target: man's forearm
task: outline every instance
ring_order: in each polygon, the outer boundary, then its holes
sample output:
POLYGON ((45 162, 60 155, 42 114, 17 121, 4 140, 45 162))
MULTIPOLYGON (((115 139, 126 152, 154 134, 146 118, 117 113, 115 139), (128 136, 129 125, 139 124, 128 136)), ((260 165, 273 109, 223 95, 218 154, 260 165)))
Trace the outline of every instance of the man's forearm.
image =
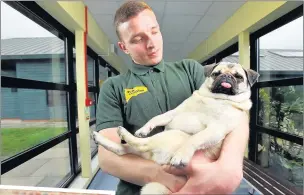
POLYGON ((109 174, 134 184, 142 186, 151 180, 151 178, 160 170, 160 166, 153 162, 131 154, 120 156, 115 155, 115 154, 110 152, 99 146, 99 162, 101 169, 109 174))
POLYGON ((223 144, 219 160, 221 164, 222 163, 228 165, 228 164, 233 166, 233 167, 237 166, 241 168, 242 168, 243 160, 246 147, 248 143, 249 133, 249 124, 247 116, 242 118, 241 121, 240 125, 229 134, 228 134, 223 143, 223 144))

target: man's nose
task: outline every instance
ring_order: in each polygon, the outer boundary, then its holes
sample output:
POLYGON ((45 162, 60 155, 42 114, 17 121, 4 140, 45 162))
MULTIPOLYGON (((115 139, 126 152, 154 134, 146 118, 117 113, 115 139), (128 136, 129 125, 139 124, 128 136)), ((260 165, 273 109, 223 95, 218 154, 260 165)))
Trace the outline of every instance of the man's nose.
POLYGON ((153 49, 155 46, 154 39, 153 41, 152 37, 148 37, 147 46, 148 49, 153 49))

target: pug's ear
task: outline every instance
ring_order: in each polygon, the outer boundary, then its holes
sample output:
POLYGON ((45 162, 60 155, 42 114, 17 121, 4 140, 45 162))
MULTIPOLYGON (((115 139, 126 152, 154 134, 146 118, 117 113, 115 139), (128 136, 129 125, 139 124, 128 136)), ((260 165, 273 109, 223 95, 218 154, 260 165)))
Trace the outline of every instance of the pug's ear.
POLYGON ((260 75, 260 74, 255 71, 251 69, 244 69, 245 72, 247 77, 248 82, 250 85, 251 88, 255 82, 256 82, 260 75))
POLYGON ((214 69, 218 64, 216 63, 212 63, 214 64, 209 64, 204 66, 204 71, 205 77, 209 77, 214 69))

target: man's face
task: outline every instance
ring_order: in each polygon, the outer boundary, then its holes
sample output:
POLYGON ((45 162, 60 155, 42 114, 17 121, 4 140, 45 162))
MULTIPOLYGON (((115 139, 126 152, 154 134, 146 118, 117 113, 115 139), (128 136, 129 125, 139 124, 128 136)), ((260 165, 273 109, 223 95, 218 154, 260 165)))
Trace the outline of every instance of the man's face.
POLYGON ((117 43, 119 46, 125 53, 130 55, 134 62, 138 64, 149 65, 154 65, 160 62, 163 56, 163 42, 162 37, 156 17, 152 11, 146 9, 138 14, 138 15, 130 19, 126 22, 121 24, 118 29, 121 37, 121 41, 117 43))

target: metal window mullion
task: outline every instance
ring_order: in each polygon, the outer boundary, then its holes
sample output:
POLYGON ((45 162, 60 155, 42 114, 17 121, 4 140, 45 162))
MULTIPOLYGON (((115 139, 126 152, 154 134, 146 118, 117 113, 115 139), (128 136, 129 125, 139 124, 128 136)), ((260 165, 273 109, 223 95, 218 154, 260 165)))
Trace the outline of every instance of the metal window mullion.
MULTIPOLYGON (((76 104, 76 86, 75 89, 68 92, 67 101, 68 101, 67 105, 68 123, 68 130, 71 131, 71 136, 69 140, 69 150, 70 164, 72 175, 76 175, 78 167, 78 155, 77 148, 76 117, 76 110, 74 105, 76 104)), ((65 43, 67 49, 66 50, 66 59, 67 77, 68 85, 70 86, 74 86, 75 81, 74 80, 74 71, 73 52, 74 40, 73 42, 74 37, 70 36, 66 39, 65 43)))
MULTIPOLYGON (((255 84, 252 88, 251 98, 252 102, 252 107, 250 111, 250 127, 249 142, 248 146, 249 148, 248 153, 249 151, 248 157, 250 161, 256 162, 257 142, 257 133, 255 127, 257 123, 257 117, 258 109, 257 111, 258 95, 258 90, 255 84)), ((258 70, 258 66, 259 58, 258 59, 259 53, 259 44, 258 39, 257 39, 252 36, 250 38, 250 69, 257 71, 258 70)))

